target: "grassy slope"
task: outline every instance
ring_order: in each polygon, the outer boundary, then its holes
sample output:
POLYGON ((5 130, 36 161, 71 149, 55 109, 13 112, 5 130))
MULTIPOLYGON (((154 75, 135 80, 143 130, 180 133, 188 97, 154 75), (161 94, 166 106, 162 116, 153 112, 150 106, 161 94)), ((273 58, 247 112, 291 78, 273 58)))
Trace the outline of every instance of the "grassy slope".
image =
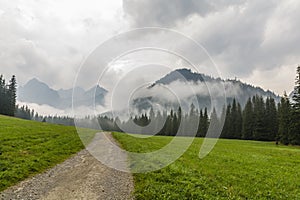
MULTIPOLYGON (((23 120, 9 117, 2 116, 0 114, 0 182, 0 191, 30 176, 43 171, 61 162, 70 156, 83 148, 81 141, 77 134, 75 127, 71 127, 23 120)), ((91 139, 95 131, 86 129, 87 135, 86 140, 91 139)))
MULTIPOLYGON (((197 138, 186 153, 179 159, 169 166, 158 171, 144 174, 135 174, 135 195, 137 199, 300 199, 300 149, 295 147, 275 146, 274 143, 250 141, 230 140, 219 140, 213 151, 208 156, 201 160, 198 157, 199 150, 203 139, 197 138)), ((161 147, 170 141, 171 137, 161 137, 157 136, 149 139, 139 139, 120 133, 114 133, 114 137, 118 140, 125 149, 132 152, 148 152, 161 147)))

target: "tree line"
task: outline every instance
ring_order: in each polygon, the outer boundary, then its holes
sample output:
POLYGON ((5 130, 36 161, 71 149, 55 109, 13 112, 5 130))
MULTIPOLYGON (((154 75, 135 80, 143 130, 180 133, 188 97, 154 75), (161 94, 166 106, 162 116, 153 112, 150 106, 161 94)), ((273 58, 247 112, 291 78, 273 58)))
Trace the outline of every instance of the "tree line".
POLYGON ((40 115, 32 109, 31 110, 28 106, 22 105, 24 106, 20 106, 16 104, 17 92, 17 83, 15 75, 13 75, 9 81, 10 82, 6 82, 5 78, 1 74, 0 76, 0 114, 17 117, 18 118, 29 120, 33 120, 43 122, 47 122, 56 124, 60 124, 74 126, 74 119, 70 117, 64 116, 44 116, 40 115))
POLYGON ((58 115, 53 116, 49 115, 47 116, 40 115, 32 109, 31 109, 27 106, 23 105, 23 106, 16 105, 15 116, 15 117, 27 120, 32 120, 41 122, 45 122, 55 124, 65 125, 70 126, 74 126, 74 118, 66 116, 56 116, 58 115))
MULTIPOLYGON (((130 117, 128 120, 121 121, 119 117, 113 118, 106 116, 98 116, 97 118, 89 117, 81 120, 81 126, 85 127, 98 128, 108 131, 126 131, 132 133, 161 135, 172 136, 178 135, 204 137, 207 133, 210 125, 214 132, 221 132, 220 138, 237 139, 271 141, 284 144, 300 145, 300 66, 298 66, 296 73, 296 81, 292 100, 290 100, 286 93, 281 98, 281 100, 277 105, 274 99, 270 97, 265 98, 257 95, 249 98, 243 109, 235 99, 225 107, 225 105, 219 117, 215 109, 211 111, 209 117, 207 107, 199 110, 195 108, 194 104, 190 104, 189 112, 184 113, 179 105, 177 109, 172 109, 168 112, 157 111, 156 114, 152 108, 148 113, 130 117), (97 121, 100 126, 95 127, 94 123, 88 123, 88 121, 97 121)), ((75 125, 74 119, 70 117, 50 116, 42 116, 25 106, 19 107, 16 103, 16 79, 14 75, 7 85, 2 75, 0 77, 0 114, 14 116, 25 119, 67 125, 75 125)))
POLYGON ((300 66, 298 66, 297 69, 296 74, 296 78, 294 92, 292 98, 292 103, 289 99, 286 94, 286 92, 284 95, 281 99, 281 101, 278 107, 279 117, 278 115, 279 123, 278 132, 278 136, 277 140, 278 140, 282 143, 288 145, 286 144, 300 145, 300 66))
POLYGON ((286 94, 281 98, 281 102, 277 104, 273 98, 269 97, 265 99, 261 96, 256 95, 248 100, 243 110, 240 104, 235 99, 225 107, 219 116, 214 108, 209 117, 207 108, 197 110, 193 104, 191 104, 189 113, 183 114, 180 106, 175 112, 172 108, 169 112, 160 113, 158 110, 155 115, 152 109, 149 114, 145 113, 139 116, 131 117, 127 120, 122 121, 117 117, 113 119, 106 116, 99 116, 98 121, 102 130, 109 131, 117 131, 122 132, 126 130, 131 133, 144 134, 153 134, 158 135, 173 136, 177 135, 202 137, 206 136, 209 125, 217 126, 214 130, 221 130, 220 138, 231 139, 237 139, 281 142, 282 144, 286 144, 300 145, 300 128, 299 124, 300 116, 297 116, 293 108, 295 107, 293 103, 290 103, 289 99, 286 94), (191 130, 190 126, 195 125, 196 120, 199 128, 191 130), (150 124, 153 125, 148 129, 143 129, 150 124), (161 121, 165 121, 162 127, 161 121), (179 129, 181 122, 183 126, 179 129), (224 124, 221 123, 223 117, 224 124))
POLYGON ((15 112, 16 100, 16 90, 17 86, 16 79, 15 75, 13 75, 8 83, 6 83, 6 81, 3 76, 4 75, 0 75, 0 114, 11 116, 14 116, 15 112))
POLYGON ((235 99, 225 107, 219 117, 214 108, 208 118, 207 107, 198 111, 192 103, 189 112, 184 115, 180 106, 175 112, 172 108, 169 113, 163 111, 162 115, 159 110, 155 115, 152 109, 149 114, 145 113, 139 116, 132 117, 126 121, 121 122, 118 117, 114 119, 104 116, 97 118, 102 129, 106 130, 121 131, 125 129, 129 130, 132 125, 131 121, 138 125, 129 132, 134 133, 164 135, 171 136, 178 135, 193 136, 189 126, 194 121, 198 121, 198 128, 195 136, 200 137, 204 137, 207 133, 209 125, 214 126, 213 130, 221 132, 220 138, 268 141, 276 141, 276 143, 300 145, 300 66, 297 66, 295 89, 291 101, 285 92, 281 100, 277 105, 273 97, 262 98, 264 97, 256 95, 251 98, 249 98, 244 108, 235 99), (158 130, 156 125, 160 123, 164 118, 165 124, 158 130), (142 129, 151 123, 154 124, 151 129, 142 129), (183 126, 179 125, 183 122, 183 126))

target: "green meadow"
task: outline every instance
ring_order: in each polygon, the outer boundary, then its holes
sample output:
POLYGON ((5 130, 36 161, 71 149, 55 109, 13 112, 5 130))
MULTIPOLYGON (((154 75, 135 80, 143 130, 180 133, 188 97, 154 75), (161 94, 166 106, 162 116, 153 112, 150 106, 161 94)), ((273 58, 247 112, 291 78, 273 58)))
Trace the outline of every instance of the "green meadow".
MULTIPOLYGON (((145 173, 134 173, 135 189, 134 194, 137 199, 300 199, 300 148, 291 146, 277 146, 272 142, 264 142, 220 139, 209 155, 202 159, 197 156, 204 138, 195 138, 191 146, 178 160, 166 167, 157 171, 145 173)), ((8 117, 0 116, 0 191, 38 173, 42 172, 62 162, 69 157, 79 151, 84 147, 74 127, 63 126, 24 120, 8 117)), ((123 148, 131 152, 149 152, 160 149, 171 141, 173 137, 159 136, 147 138, 138 138, 122 133, 112 133, 119 142, 123 148)), ((96 130, 82 129, 85 134, 81 134, 85 142, 91 141, 96 130)))
MULTIPOLYGON (((82 149, 84 147, 76 131, 75 127, 71 127, 60 125, 56 125, 19 119, 0 115, 0 191, 4 190, 4 189, 17 183, 18 182, 52 167, 61 162, 82 149)), ((82 138, 87 141, 92 140, 93 134, 97 131, 86 129, 81 129, 86 133, 86 137, 82 138)))
MULTIPOLYGON (((135 188, 134 194, 137 199, 300 199, 300 150, 298 147, 284 146, 277 146, 272 142, 264 142, 220 139, 209 155, 202 159, 197 156, 204 138, 196 138, 191 146, 180 158, 170 165, 157 171, 146 173, 138 173, 134 174, 135 188)), ((161 136, 156 136, 149 138, 138 138, 122 133, 113 133, 113 135, 119 142, 124 149, 131 152, 150 152, 159 149, 170 142, 173 137, 161 136)))

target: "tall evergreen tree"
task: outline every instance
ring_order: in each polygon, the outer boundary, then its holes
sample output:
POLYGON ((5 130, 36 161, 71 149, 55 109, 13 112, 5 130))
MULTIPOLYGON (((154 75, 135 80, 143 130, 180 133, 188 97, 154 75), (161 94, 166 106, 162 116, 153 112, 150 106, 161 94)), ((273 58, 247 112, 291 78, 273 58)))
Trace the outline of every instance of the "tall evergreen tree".
POLYGON ((237 109, 236 120, 235 118, 236 122, 235 133, 235 138, 237 139, 241 139, 242 133, 242 123, 243 125, 242 110, 241 106, 238 102, 237 105, 237 109))
POLYGON ((184 123, 182 123, 182 120, 184 120, 182 116, 182 111, 181 106, 179 106, 177 112, 177 117, 178 115, 177 120, 175 127, 176 126, 177 135, 179 136, 183 136, 184 134, 183 127, 184 123))
POLYGON ((249 98, 245 106, 243 113, 243 118, 242 135, 242 139, 251 140, 253 137, 253 122, 254 118, 253 113, 253 107, 252 103, 251 98, 249 98))
POLYGON ((202 137, 203 135, 203 129, 202 131, 203 123, 203 113, 202 109, 200 109, 199 120, 198 128, 197 133, 197 137, 202 137))
POLYGON ((173 130, 173 111, 172 109, 170 113, 167 117, 166 124, 166 128, 165 132, 166 130, 166 135, 170 135, 169 136, 173 134, 172 132, 173 130))
POLYGON ((8 105, 9 106, 8 111, 9 109, 8 115, 13 116, 14 116, 15 112, 16 104, 16 91, 17 85, 15 75, 13 75, 9 83, 8 90, 8 96, 9 100, 8 105))
POLYGON ((278 134, 276 138, 276 141, 280 141, 282 144, 287 145, 289 144, 289 134, 290 124, 290 120, 291 114, 290 116, 291 108, 291 107, 289 99, 286 93, 284 93, 284 95, 281 99, 280 103, 278 105, 278 134))
POLYGON ((5 82, 3 76, 4 75, 0 75, 0 114, 4 114, 4 110, 5 94, 5 82))
POLYGON ((276 138, 276 137, 278 130, 277 112, 275 101, 273 98, 269 97, 266 99, 266 103, 265 120, 265 130, 267 139, 266 140, 274 141, 276 138))
POLYGON ((195 107, 193 103, 190 106, 190 110, 189 114, 188 119, 189 126, 187 126, 187 134, 190 136, 196 136, 197 134, 198 127, 199 121, 199 114, 197 113, 197 109, 195 107))
POLYGON ((208 131, 209 132, 209 136, 215 138, 213 137, 217 137, 217 134, 221 131, 220 124, 217 113, 215 108, 213 108, 213 112, 212 110, 210 118, 210 123, 208 131))
POLYGON ((296 145, 300 145, 300 66, 298 66, 296 72, 296 78, 294 92, 292 106, 291 120, 290 133, 289 132, 290 140, 291 144, 296 145))
POLYGON ((14 116, 16 107, 16 79, 14 75, 12 77, 9 83, 10 84, 6 84, 5 80, 1 74, 0 79, 0 114, 8 115, 10 116, 14 116))
POLYGON ((209 124, 208 112, 206 107, 205 106, 203 117, 203 129, 202 129, 205 136, 208 130, 209 124))
POLYGON ((231 116, 231 104, 228 104, 227 106, 225 120, 221 135, 222 138, 231 138, 232 125, 231 116))
POLYGON ((236 140, 237 136, 237 129, 238 123, 237 125, 238 112, 236 100, 234 97, 232 104, 231 113, 231 121, 230 132, 231 138, 235 138, 236 140))
POLYGON ((254 109, 253 107, 254 113, 254 126, 253 135, 253 139, 258 140, 266 140, 267 136, 265 132, 265 103, 262 96, 260 96, 256 95, 253 99, 253 101, 254 109))

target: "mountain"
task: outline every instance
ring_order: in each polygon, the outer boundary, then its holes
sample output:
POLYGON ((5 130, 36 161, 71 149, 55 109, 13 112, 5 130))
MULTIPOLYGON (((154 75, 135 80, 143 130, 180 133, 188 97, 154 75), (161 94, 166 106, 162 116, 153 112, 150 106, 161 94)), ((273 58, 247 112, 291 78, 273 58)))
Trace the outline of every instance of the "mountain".
POLYGON ((89 106, 98 105, 104 105, 104 98, 108 91, 98 85, 86 91, 83 88, 79 87, 63 90, 65 89, 56 90, 52 89, 46 84, 42 82, 35 78, 26 83, 23 87, 21 85, 18 89, 18 96, 17 94, 18 101, 30 103, 35 103, 41 105, 48 105, 60 109, 66 109, 72 107, 72 103, 73 89, 74 91, 74 102, 73 102, 76 107, 83 106, 89 106))
POLYGON ((58 107, 60 103, 60 97, 58 92, 52 89, 46 84, 34 78, 28 82, 22 87, 18 87, 18 100, 24 102, 34 103, 41 104, 45 104, 49 105, 53 107, 58 107))
POLYGON ((148 91, 143 93, 152 94, 147 96, 142 96, 133 100, 132 106, 140 110, 148 110, 153 105, 160 105, 168 107, 176 107, 178 103, 176 98, 170 100, 169 95, 164 94, 169 90, 172 91, 177 95, 176 97, 180 97, 180 103, 183 109, 188 109, 191 103, 199 103, 200 109, 205 107, 210 108, 212 104, 211 100, 211 96, 213 96, 214 104, 218 110, 222 109, 224 102, 224 87, 227 103, 233 102, 234 97, 243 107, 250 96, 259 95, 265 97, 270 97, 274 98, 276 102, 280 101, 279 96, 268 90, 266 91, 259 87, 255 87, 237 80, 224 80, 220 78, 215 78, 199 73, 193 72, 189 69, 184 68, 182 69, 178 69, 171 72, 160 79, 147 88, 148 91), (161 95, 152 95, 158 91, 161 95), (162 88, 169 88, 166 90, 162 88))
POLYGON ((98 85, 94 87, 83 93, 83 91, 77 91, 73 93, 78 97, 75 97, 73 103, 74 107, 85 106, 92 107, 95 105, 104 105, 105 101, 104 102, 105 95, 106 95, 108 91, 98 85), (82 94, 81 96, 81 92, 82 94))
POLYGON ((182 68, 184 69, 178 69, 174 71, 173 71, 162 78, 156 81, 152 86, 152 87, 158 84, 162 84, 166 85, 171 83, 175 81, 181 81, 186 82, 184 81, 198 82, 196 81, 204 82, 205 80, 205 79, 209 78, 209 77, 203 74, 200 74, 192 72, 190 69, 182 68))
MULTIPOLYGON (((280 97, 270 91, 244 83, 238 80, 224 80, 220 78, 216 78, 199 73, 193 72, 189 69, 184 68, 175 70, 159 79, 149 86, 141 88, 132 99, 130 107, 135 111, 149 110, 152 106, 155 109, 163 110, 167 108, 174 108, 179 106, 179 101, 183 110, 187 111, 192 103, 199 104, 200 109, 206 107, 210 110, 213 105, 218 111, 222 110, 223 104, 232 102, 234 98, 243 106, 244 106, 249 98, 258 95, 265 97, 270 97, 274 98, 276 102, 280 102, 280 97), (225 88, 226 102, 224 100, 224 90, 225 88)), ((95 105, 104 105, 105 101, 105 97, 108 91, 99 85, 94 86, 88 90, 79 87, 63 90, 65 89, 56 90, 52 89, 46 84, 36 79, 32 79, 22 87, 18 87, 18 100, 24 102, 50 105, 51 106, 60 109, 72 108, 72 100, 73 90, 75 91, 74 94, 73 104, 75 108, 83 106, 92 107, 95 105)))

